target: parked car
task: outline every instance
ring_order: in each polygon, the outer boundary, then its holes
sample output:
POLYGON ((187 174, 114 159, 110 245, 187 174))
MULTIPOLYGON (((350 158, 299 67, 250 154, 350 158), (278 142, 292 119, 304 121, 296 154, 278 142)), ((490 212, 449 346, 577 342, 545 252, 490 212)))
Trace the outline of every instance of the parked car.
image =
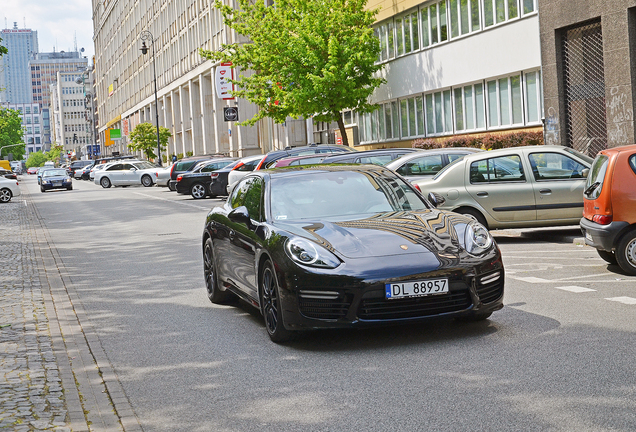
POLYGON ((29 167, 27 170, 27 174, 29 175, 33 175, 37 174, 38 170, 38 167, 29 167))
POLYGON ((83 167, 76 169, 74 173, 74 178, 79 180, 82 179, 86 180, 89 179, 90 171, 92 167, 92 165, 87 165, 83 167))
POLYGON ((18 181, 13 179, 8 179, 0 176, 0 203, 6 203, 10 201, 12 197, 19 196, 21 193, 18 181))
POLYGON ((0 168, 0 176, 4 177, 8 179, 17 180, 17 173, 13 172, 14 171, 3 169, 5 168, 0 168))
POLYGON ((235 161, 230 164, 220 169, 210 173, 211 181, 209 187, 209 192, 211 197, 224 196, 228 195, 227 194, 228 178, 229 174, 233 169, 240 161, 235 161))
POLYGON ((77 161, 72 161, 70 165, 66 168, 68 172, 71 177, 75 177, 75 171, 79 169, 82 169, 88 165, 94 164, 92 160, 75 160, 77 161))
POLYGON ((170 164, 169 166, 156 169, 154 173, 155 177, 154 183, 158 186, 164 187, 168 187, 168 184, 171 179, 170 174, 173 164, 170 164))
POLYGON ((40 188, 41 192, 43 193, 49 190, 56 189, 61 189, 72 190, 73 188, 72 180, 65 169, 61 168, 56 168, 54 169, 48 169, 43 172, 42 177, 40 188))
POLYGON ((119 186, 142 185, 146 186, 143 181, 144 176, 149 176, 152 171, 157 168, 152 163, 145 161, 126 160, 121 162, 115 162, 101 170, 96 172, 94 180, 95 184, 99 184, 104 188, 109 188, 112 186, 119 186))
POLYGON ((275 168, 289 166, 309 165, 314 164, 320 164, 329 154, 315 154, 311 155, 295 156, 287 157, 274 161, 268 168, 275 168))
POLYGON ((257 169, 261 164, 265 157, 266 156, 262 155, 256 155, 248 156, 238 160, 237 164, 234 167, 228 174, 228 183, 227 190, 228 194, 237 183, 240 179, 247 175, 251 172, 257 169))
POLYGON ((101 163, 103 164, 98 164, 91 168, 90 171, 89 176, 89 180, 94 181, 94 177, 96 172, 102 169, 107 165, 109 164, 105 163, 101 163))
POLYGON ((316 144, 311 144, 307 146, 293 147, 289 147, 283 150, 277 150, 268 152, 256 169, 257 170, 268 168, 272 166, 274 162, 280 159, 293 156, 301 156, 318 154, 322 154, 329 157, 332 154, 337 154, 351 152, 356 152, 356 150, 350 147, 342 145, 316 144))
POLYGON ((331 163, 358 164, 372 164, 384 166, 394 160, 410 153, 419 153, 419 149, 409 148, 393 148, 389 149, 385 149, 371 150, 347 153, 343 154, 331 155, 325 158, 322 163, 327 164, 331 163))
POLYGON ((472 216, 489 229, 555 226, 579 224, 583 208, 583 190, 592 159, 570 148, 559 146, 545 146, 541 145, 510 148, 469 154, 442 169, 433 179, 412 181, 425 194, 434 192, 440 195, 444 202, 439 202, 439 208, 472 216))
POLYGON ((618 264, 622 270, 631 275, 636 275, 636 145, 630 145, 603 150, 597 155, 587 179, 584 195, 584 207, 583 216, 580 220, 580 226, 584 236, 586 244, 596 248, 601 258, 612 264, 618 264))
POLYGON ((41 183, 41 179, 42 175, 45 170, 50 169, 50 167, 48 167, 42 166, 44 167, 39 167, 37 173, 37 181, 39 186, 41 183))
POLYGON ((420 180, 426 178, 432 178, 444 167, 465 155, 484 151, 476 148, 442 148, 444 149, 422 150, 418 152, 405 155, 384 165, 395 171, 409 181, 420 180))
POLYGON ((186 172, 177 176, 176 192, 180 194, 189 194, 195 199, 201 199, 211 195, 209 187, 212 179, 210 174, 235 162, 234 158, 222 159, 218 158, 211 161, 199 163, 192 171, 186 172))
POLYGON ((441 315, 469 320, 482 320, 503 307, 504 271, 500 252, 489 232, 472 218, 435 209, 406 181, 384 167, 361 165, 350 166, 317 165, 279 170, 255 171, 241 180, 223 206, 213 208, 206 218, 202 241, 205 281, 209 299, 214 303, 222 303, 234 294, 261 310, 269 336, 273 342, 286 341, 297 330, 325 327, 356 327, 387 324, 408 323, 441 315))
POLYGON ((226 158, 227 156, 219 154, 214 155, 192 156, 181 159, 175 162, 172 166, 170 172, 170 179, 168 182, 168 186, 171 191, 175 191, 176 189, 177 175, 190 171, 198 164, 202 162, 209 161, 213 159, 220 158, 226 158))

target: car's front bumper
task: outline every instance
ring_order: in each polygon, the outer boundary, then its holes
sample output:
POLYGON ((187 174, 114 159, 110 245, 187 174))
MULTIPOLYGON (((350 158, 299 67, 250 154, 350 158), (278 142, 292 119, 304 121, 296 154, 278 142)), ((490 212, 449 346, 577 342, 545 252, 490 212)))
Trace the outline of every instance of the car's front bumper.
POLYGON ((611 251, 615 248, 616 238, 625 228, 629 226, 629 222, 619 221, 614 221, 606 225, 602 225, 589 220, 585 218, 581 218, 580 223, 580 227, 586 244, 601 250, 611 251))
POLYGON ((277 274, 281 288, 281 297, 285 326, 290 329, 336 328, 349 327, 363 327, 411 322, 446 316, 458 317, 489 313, 502 308, 505 276, 500 254, 498 250, 478 262, 467 265, 462 263, 422 274, 422 269, 413 264, 401 266, 400 262, 404 257, 384 257, 378 270, 378 263, 370 259, 362 259, 352 265, 350 261, 345 264, 350 269, 343 269, 342 274, 336 275, 325 272, 289 272, 279 268, 277 274), (449 293, 390 300, 385 298, 385 282, 417 281, 440 278, 447 278, 449 282, 449 293), (347 277, 347 273, 356 274, 358 265, 369 278, 347 277))
POLYGON ((69 181, 54 182, 44 183, 43 181, 40 185, 43 190, 62 189, 67 189, 71 187, 72 185, 72 181, 68 180, 69 181))

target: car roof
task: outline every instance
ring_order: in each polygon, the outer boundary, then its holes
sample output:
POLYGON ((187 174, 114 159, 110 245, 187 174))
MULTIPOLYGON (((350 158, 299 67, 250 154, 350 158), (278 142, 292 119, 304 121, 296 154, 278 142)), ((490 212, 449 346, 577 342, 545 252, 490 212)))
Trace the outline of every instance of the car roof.
POLYGON ((258 175, 263 176, 268 175, 272 177, 285 177, 298 175, 302 172, 306 173, 315 172, 313 173, 328 172, 365 172, 369 173, 374 172, 387 172, 392 173, 392 171, 382 166, 374 165, 352 164, 340 164, 338 165, 303 165, 282 167, 251 172, 249 175, 258 175))

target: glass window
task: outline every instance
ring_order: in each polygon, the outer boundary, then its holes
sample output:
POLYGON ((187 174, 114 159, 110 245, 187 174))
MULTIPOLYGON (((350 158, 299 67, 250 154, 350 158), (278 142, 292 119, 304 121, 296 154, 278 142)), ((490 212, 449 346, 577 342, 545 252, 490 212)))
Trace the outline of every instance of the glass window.
POLYGON ((391 108, 391 104, 388 103, 383 105, 384 117, 385 118, 386 132, 385 138, 389 139, 393 138, 392 131, 392 125, 391 108))
POLYGON ((435 98, 435 126, 436 132, 443 132, 443 113, 442 96, 441 92, 439 92, 434 94, 435 98))
POLYGON ((412 12, 410 23, 411 21, 412 41, 412 49, 415 50, 419 49, 419 33, 418 18, 417 20, 418 15, 417 11, 413 13, 412 12))
POLYGON ((492 0, 484 0, 484 23, 485 27, 488 27, 494 25, 493 11, 494 13, 492 0))
POLYGON ((105 170, 109 171, 116 171, 123 170, 123 164, 115 164, 105 170))
POLYGON ((433 94, 429 94, 425 96, 426 104, 426 114, 427 134, 435 134, 435 125, 434 121, 435 117, 434 115, 433 98, 433 94))
POLYGON ((473 86, 465 86, 464 89, 465 114, 465 126, 467 130, 475 129, 475 122, 474 115, 475 111, 474 107, 475 101, 473 95, 473 86))
POLYGON ((522 107, 521 84, 521 77, 518 75, 510 78, 511 93, 512 99, 512 124, 519 124, 523 123, 523 111, 522 107))
POLYGON ((409 132, 409 136, 414 136, 417 134, 416 129, 416 120, 415 103, 415 99, 413 98, 409 98, 408 100, 409 132))
POLYGON ((400 107, 401 129, 401 137, 405 137, 409 136, 408 129, 408 120, 407 105, 407 101, 408 100, 404 99, 400 101, 400 107))
POLYGON ((404 31, 404 52, 407 53, 411 52, 412 48, 411 39, 411 26, 410 15, 406 15, 403 19, 404 31))
POLYGON ((422 40, 422 47, 426 47, 430 45, 430 38, 429 34, 430 30, 429 25, 429 8, 425 7, 421 9, 420 17, 421 17, 422 40))
POLYGON ((526 14, 531 13, 535 11, 535 7, 534 0, 523 0, 524 10, 524 14, 526 14))
POLYGON ((385 165, 393 160, 391 155, 377 155, 375 156, 371 156, 363 157, 359 158, 359 163, 364 164, 371 164, 384 166, 385 165))
POLYGON ((459 36, 460 31, 459 24, 459 19, 458 0, 449 0, 449 12, 451 24, 451 37, 455 37, 459 36))
POLYGON ((499 23, 504 22, 506 18, 505 9, 505 0, 495 0, 495 2, 496 22, 499 23))
POLYGON ((633 172, 636 174, 636 155, 632 155, 631 157, 630 155, 629 162, 630 166, 633 172))
POLYGON ((479 0, 471 0, 471 11, 472 31, 475 31, 481 29, 480 22, 479 0))
POLYGON ((447 23, 446 8, 446 2, 443 1, 439 3, 439 16, 440 38, 440 42, 448 40, 447 23))
POLYGON ((413 159, 407 162, 397 169, 398 173, 404 176, 432 176, 442 169, 443 166, 442 155, 431 155, 429 156, 425 156, 413 159))
POLYGON ((510 124, 510 98, 508 82, 508 78, 499 79, 499 96, 500 118, 500 125, 506 125, 510 124))
POLYGON ((541 95, 540 76, 540 72, 531 72, 525 74, 526 92, 526 104, 527 119, 528 123, 538 122, 541 118, 540 105, 541 95))
POLYGON ((391 103, 392 122, 393 132, 392 131, 393 138, 399 138, 400 136, 399 130, 400 126, 399 118, 398 103, 395 101, 391 103))
POLYGON ((459 4, 460 8, 460 13, 461 33, 462 35, 470 32, 469 19, 469 9, 468 0, 460 0, 459 4))
POLYGON ((435 44, 439 42, 439 38, 438 31, 439 31, 437 11, 437 4, 434 4, 429 7, 429 12, 431 27, 431 44, 435 44))
POLYGON ((415 98, 416 111, 417 123, 417 134, 420 135, 424 135, 425 133, 424 122, 423 99, 421 96, 419 96, 415 98))
POLYGON ((486 120, 485 111, 485 104, 483 88, 483 84, 474 84, 475 96, 475 110, 476 128, 486 128, 485 118, 486 120))
POLYGON ((397 54, 398 56, 404 54, 404 46, 403 31, 402 18, 396 18, 395 20, 397 49, 397 54))
POLYGON ((387 38, 388 52, 389 58, 394 58, 395 56, 394 27, 394 25, 392 21, 388 23, 387 30, 387 38))
MULTIPOLYGON (((585 186, 586 190, 591 189, 586 196, 590 199, 595 199, 599 197, 603 187, 606 172, 608 165, 609 158, 605 155, 599 154, 594 161, 592 165, 586 181, 586 185, 585 186), (599 184, 594 188, 590 187, 597 182, 599 184)), ((630 157, 630 163, 634 170, 634 165, 632 160, 635 156, 630 157)))
POLYGON ((535 180, 551 180, 574 179, 583 179, 583 171, 586 167, 582 164, 567 156, 557 153, 534 153, 528 156, 535 180))
POLYGON ((519 155, 510 155, 472 162, 470 169, 470 183, 497 182, 520 181, 525 181, 525 176, 519 155))
POLYGON ((463 101, 462 88, 455 88, 454 91, 455 113, 455 126, 456 130, 460 131, 465 129, 464 122, 464 114, 463 101))
POLYGON ((452 97, 451 92, 452 91, 448 90, 443 92, 444 102, 444 132, 448 132, 452 131, 452 97))

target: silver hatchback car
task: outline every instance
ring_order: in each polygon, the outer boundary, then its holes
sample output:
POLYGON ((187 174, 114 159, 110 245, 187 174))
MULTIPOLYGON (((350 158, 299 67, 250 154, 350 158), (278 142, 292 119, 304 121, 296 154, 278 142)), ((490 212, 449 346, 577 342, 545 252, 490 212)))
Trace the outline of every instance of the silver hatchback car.
POLYGON ((472 216, 489 229, 575 225, 581 220, 583 206, 583 192, 587 175, 593 159, 570 148, 559 146, 545 146, 541 145, 503 149, 467 155, 447 166, 431 180, 414 180, 425 195, 432 192, 436 194, 438 208, 472 216))

